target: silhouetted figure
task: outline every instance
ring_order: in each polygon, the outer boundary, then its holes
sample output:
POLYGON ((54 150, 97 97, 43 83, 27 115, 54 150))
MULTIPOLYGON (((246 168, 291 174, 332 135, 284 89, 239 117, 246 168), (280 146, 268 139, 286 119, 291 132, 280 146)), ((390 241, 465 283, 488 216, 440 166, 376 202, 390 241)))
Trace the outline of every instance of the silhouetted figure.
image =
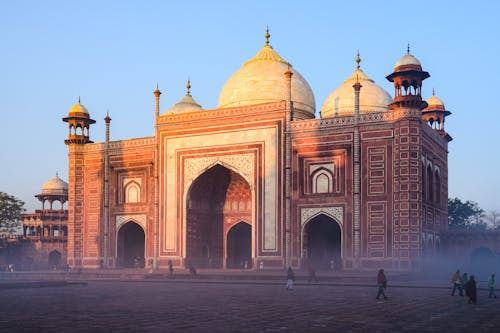
POLYGON ((385 293, 385 289, 387 288, 387 279, 384 273, 384 269, 380 269, 378 273, 377 278, 378 292, 376 298, 378 300, 380 296, 383 296, 385 301, 386 299, 387 301, 387 297, 385 293))
POLYGON ((173 278, 173 265, 172 260, 168 260, 167 264, 170 278, 173 278))
POLYGON ((286 290, 292 290, 293 288, 293 284, 295 280, 295 275, 291 267, 289 265, 287 272, 287 277, 286 290))
POLYGON ((195 279, 197 274, 196 269, 196 267, 191 263, 189 263, 189 266, 188 266, 191 278, 191 279, 195 279))
POLYGON ((462 288, 464 289, 466 284, 467 283, 469 279, 468 280, 468 276, 466 272, 464 272, 461 277, 462 288))
POLYGON ((496 294, 495 293, 495 275, 496 274, 492 273, 488 280, 488 285, 489 291, 488 298, 497 298, 496 294))
POLYGON ((463 291, 461 279, 460 272, 458 269, 453 275, 451 279, 453 286, 451 296, 454 296, 456 289, 458 289, 460 297, 461 296, 463 296, 463 291))
POLYGON ((313 266, 309 262, 308 267, 308 282, 313 282, 311 281, 317 282, 316 272, 313 266))
POLYGON ((474 275, 471 275, 469 281, 465 284, 465 288, 466 296, 468 296, 469 300, 468 301, 469 304, 477 304, 477 295, 476 284, 475 280, 474 275))

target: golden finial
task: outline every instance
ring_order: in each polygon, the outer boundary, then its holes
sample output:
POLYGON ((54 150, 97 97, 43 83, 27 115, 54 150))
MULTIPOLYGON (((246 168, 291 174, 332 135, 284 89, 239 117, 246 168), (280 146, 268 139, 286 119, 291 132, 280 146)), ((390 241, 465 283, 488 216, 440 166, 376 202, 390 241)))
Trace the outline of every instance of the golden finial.
POLYGON ((360 63, 361 61, 359 51, 359 49, 357 52, 357 56, 355 60, 357 64, 357 68, 359 71, 360 67, 360 63))
POLYGON ((187 91, 187 95, 191 96, 190 95, 190 91, 191 87, 190 80, 188 77, 187 86, 186 84, 187 91))
POLYGON ((269 37, 270 39, 269 29, 267 25, 266 27, 266 32, 265 36, 266 40, 266 46, 269 45, 269 37))
POLYGON ((408 42, 407 49, 407 54, 410 54, 410 45, 408 42))

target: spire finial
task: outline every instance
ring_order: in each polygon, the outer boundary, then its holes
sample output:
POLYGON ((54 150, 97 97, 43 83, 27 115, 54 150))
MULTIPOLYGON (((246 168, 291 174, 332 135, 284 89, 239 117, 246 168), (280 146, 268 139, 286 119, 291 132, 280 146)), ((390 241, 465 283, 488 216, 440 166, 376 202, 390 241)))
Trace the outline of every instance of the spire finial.
POLYGON ((410 54, 410 45, 408 42, 407 49, 407 54, 410 54))
POLYGON ((433 87, 432 94, 434 97, 435 95, 435 89, 433 87))
POLYGON ((79 95, 78 99, 78 103, 81 104, 81 100, 79 95))
POLYGON ((267 25, 266 28, 266 32, 265 36, 266 40, 266 46, 270 45, 269 44, 269 37, 270 39, 269 29, 267 25))
POLYGON ((159 84, 157 82, 157 86, 156 89, 159 90, 159 84))
POLYGON ((58 171, 56 171, 56 176, 58 179, 58 171))
POLYGON ((189 76, 188 78, 186 87, 187 89, 187 95, 191 96, 190 95, 190 91, 191 87, 189 76))
POLYGON ((361 61, 359 50, 357 52, 357 56, 355 60, 357 64, 357 68, 359 71, 360 67, 360 63, 361 61))

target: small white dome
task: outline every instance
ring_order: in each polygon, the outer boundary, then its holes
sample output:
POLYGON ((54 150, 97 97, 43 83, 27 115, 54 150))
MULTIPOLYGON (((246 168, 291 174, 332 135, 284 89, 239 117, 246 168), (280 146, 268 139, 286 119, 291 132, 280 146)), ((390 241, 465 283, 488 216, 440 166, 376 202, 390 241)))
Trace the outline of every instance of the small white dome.
POLYGON ((428 98, 426 102, 427 102, 428 106, 424 111, 427 110, 445 110, 445 107, 443 101, 433 94, 432 96, 428 98))
POLYGON ((185 96, 170 109, 163 114, 176 114, 189 112, 203 110, 203 109, 193 98, 188 92, 185 96))
POLYGON ((70 116, 77 114, 84 114, 88 116, 89 114, 88 110, 80 103, 80 99, 70 110, 68 114, 70 116))
POLYGON ((421 68, 421 64, 419 60, 409 53, 407 53, 400 59, 398 61, 395 65, 395 70, 399 67, 401 66, 412 65, 420 66, 421 68))
POLYGON ((68 184, 61 179, 56 175, 56 176, 43 184, 41 192, 44 195, 67 195, 68 193, 68 184))
POLYGON ((358 80, 362 86, 360 93, 360 113, 379 112, 388 111, 388 105, 392 103, 392 98, 384 89, 379 86, 360 69, 356 69, 353 73, 340 87, 336 89, 328 96, 323 105, 321 111, 321 118, 328 117, 350 115, 354 114, 354 90, 353 86, 356 82, 358 80))

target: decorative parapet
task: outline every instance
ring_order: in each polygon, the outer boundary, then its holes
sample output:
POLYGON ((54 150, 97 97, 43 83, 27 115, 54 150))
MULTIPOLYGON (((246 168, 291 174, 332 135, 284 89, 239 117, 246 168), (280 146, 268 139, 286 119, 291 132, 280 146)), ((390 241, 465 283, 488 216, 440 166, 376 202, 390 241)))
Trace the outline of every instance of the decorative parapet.
MULTIPOLYGON (((347 126, 354 126, 354 115, 350 116, 334 117, 310 119, 291 122, 291 130, 311 130, 324 129, 332 127, 347 126)), ((402 109, 404 110, 380 112, 368 112, 360 115, 359 122, 361 124, 367 124, 379 122, 393 122, 403 118, 421 118, 421 111, 409 109, 402 109)))
MULTIPOLYGON (((109 150, 119 150, 133 148, 137 147, 142 148, 149 145, 152 146, 155 144, 155 137, 147 137, 143 138, 129 139, 124 140, 114 141, 109 142, 109 150)), ((99 143, 87 144, 82 146, 85 152, 89 152, 104 151, 105 147, 104 141, 99 143)))
POLYGON ((184 123, 187 121, 191 121, 216 118, 227 118, 255 113, 263 113, 271 111, 285 111, 286 107, 286 101, 279 102, 276 102, 253 105, 238 107, 225 108, 190 112, 186 113, 162 115, 158 118, 158 124, 180 123, 184 123))

